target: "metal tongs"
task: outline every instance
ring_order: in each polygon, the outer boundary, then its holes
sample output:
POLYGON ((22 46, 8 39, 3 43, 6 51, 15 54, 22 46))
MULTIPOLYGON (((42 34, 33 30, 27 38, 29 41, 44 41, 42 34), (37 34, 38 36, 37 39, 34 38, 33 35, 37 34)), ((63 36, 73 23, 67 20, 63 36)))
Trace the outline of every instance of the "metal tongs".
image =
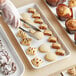
MULTIPOLYGON (((22 19, 19 20, 23 22, 23 23, 28 25, 32 28, 37 31, 40 31, 41 33, 41 30, 33 25, 27 22, 22 19)), ((20 26, 19 28, 21 28, 20 26)))

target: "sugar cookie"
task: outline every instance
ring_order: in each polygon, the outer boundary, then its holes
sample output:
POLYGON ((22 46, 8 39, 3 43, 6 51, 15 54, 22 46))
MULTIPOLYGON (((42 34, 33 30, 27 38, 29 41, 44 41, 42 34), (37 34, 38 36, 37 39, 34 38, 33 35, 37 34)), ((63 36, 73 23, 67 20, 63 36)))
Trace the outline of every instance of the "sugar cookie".
POLYGON ((51 53, 47 53, 45 56, 45 60, 49 61, 53 61, 56 60, 56 54, 49 52, 51 53))
POLYGON ((39 48, 39 51, 43 53, 51 51, 50 50, 50 46, 47 45, 49 44, 44 44, 46 43, 42 44, 39 48))

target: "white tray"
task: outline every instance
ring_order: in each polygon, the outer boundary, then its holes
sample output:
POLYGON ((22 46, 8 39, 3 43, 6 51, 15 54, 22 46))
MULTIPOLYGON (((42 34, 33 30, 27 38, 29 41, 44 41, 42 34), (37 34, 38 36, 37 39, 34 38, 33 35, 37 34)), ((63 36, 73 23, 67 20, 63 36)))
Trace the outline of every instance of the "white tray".
MULTIPOLYGON (((75 43, 74 38, 74 34, 69 34, 65 29, 66 29, 65 25, 65 21, 60 21, 57 17, 56 11, 56 7, 53 7, 47 4, 46 0, 43 0, 44 2, 52 12, 57 20, 60 24, 62 29, 64 28, 64 33, 65 31, 66 33, 66 34, 70 40, 73 44, 75 43)), ((74 7, 72 8, 74 12, 73 11, 73 16, 75 20, 76 18, 76 7, 74 7)), ((64 2, 64 4, 68 5, 68 0, 65 1, 67 2, 64 2)))
MULTIPOLYGON (((9 27, 15 37, 17 41, 21 47, 27 58, 34 69, 38 69, 47 65, 50 64, 54 63, 58 61, 66 58, 70 56, 70 52, 66 46, 57 33, 53 27, 52 25, 51 27, 51 23, 50 25, 47 19, 43 13, 42 12, 38 5, 33 3, 34 4, 31 4, 21 7, 18 9, 20 13, 28 12, 27 11, 27 9, 31 7, 35 8, 40 14, 45 23, 46 23, 55 36, 58 38, 58 42, 61 43, 62 47, 66 52, 66 55, 64 56, 58 56, 58 57, 56 61, 50 62, 45 61, 45 59, 43 58, 45 55, 45 53, 40 53, 38 50, 37 55, 42 58, 44 62, 43 62, 41 66, 37 67, 36 67, 31 63, 31 59, 32 59, 36 56, 30 56, 25 53, 27 52, 25 52, 28 47, 26 46, 24 46, 20 44, 20 40, 16 35, 18 31, 19 30, 12 28, 9 24, 9 27)), ((32 37, 33 42, 32 40, 32 45, 31 46, 35 47, 39 47, 41 44, 46 43, 46 39, 48 39, 47 35, 45 38, 44 36, 44 39, 38 41, 33 38, 32 37)), ((56 51, 54 49, 50 49, 53 50, 54 53, 56 51)), ((37 24, 34 25, 39 26, 37 24)), ((50 44, 52 43, 47 43, 50 44)), ((30 13, 29 15, 31 15, 30 13)))
MULTIPOLYGON (((22 62, 15 49, 9 40, 9 38, 8 38, 6 33, 4 31, 1 25, 0 26, 0 40, 2 40, 2 42, 7 50, 8 50, 8 52, 11 58, 12 58, 16 65, 17 69, 15 73, 10 75, 7 76, 22 76, 24 71, 24 66, 22 62)), ((2 75, 0 72, 0 76, 3 76, 5 75, 2 75)))

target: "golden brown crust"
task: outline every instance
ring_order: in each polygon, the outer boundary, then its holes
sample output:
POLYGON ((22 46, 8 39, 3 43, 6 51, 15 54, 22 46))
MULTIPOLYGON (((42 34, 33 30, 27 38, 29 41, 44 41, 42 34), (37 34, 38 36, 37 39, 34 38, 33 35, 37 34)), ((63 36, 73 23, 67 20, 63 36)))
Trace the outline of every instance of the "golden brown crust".
POLYGON ((60 49, 61 47, 62 46, 58 43, 53 43, 52 46, 52 48, 56 49, 60 49))
POLYGON ((74 19, 70 19, 66 21, 66 25, 68 29, 72 31, 72 30, 76 30, 76 20, 74 19))
POLYGON ((50 36, 48 40, 48 42, 54 42, 54 44, 57 40, 57 38, 52 36, 50 36))
POLYGON ((36 9, 34 8, 29 8, 28 11, 30 13, 35 13, 36 11, 36 9))
POLYGON ((68 6, 71 7, 76 7, 76 0, 69 0, 68 6))

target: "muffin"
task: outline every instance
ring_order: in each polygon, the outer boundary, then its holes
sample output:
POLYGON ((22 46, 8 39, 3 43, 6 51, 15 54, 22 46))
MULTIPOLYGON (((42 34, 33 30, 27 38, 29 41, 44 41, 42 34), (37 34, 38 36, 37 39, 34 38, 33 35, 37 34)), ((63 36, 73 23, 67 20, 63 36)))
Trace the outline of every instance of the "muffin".
POLYGON ((62 3, 66 1, 67 0, 46 0, 47 3, 51 6, 57 6, 57 5, 62 3))
POLYGON ((76 7, 76 0, 69 0, 68 6, 71 7, 76 7))
POLYGON ((76 19, 68 19, 68 21, 67 19, 65 23, 66 27, 66 30, 70 33, 72 34, 76 32, 76 19))
POLYGON ((70 9, 67 5, 63 4, 59 4, 56 9, 56 12, 58 17, 61 21, 65 21, 65 20, 73 17, 73 12, 71 7, 70 9))

